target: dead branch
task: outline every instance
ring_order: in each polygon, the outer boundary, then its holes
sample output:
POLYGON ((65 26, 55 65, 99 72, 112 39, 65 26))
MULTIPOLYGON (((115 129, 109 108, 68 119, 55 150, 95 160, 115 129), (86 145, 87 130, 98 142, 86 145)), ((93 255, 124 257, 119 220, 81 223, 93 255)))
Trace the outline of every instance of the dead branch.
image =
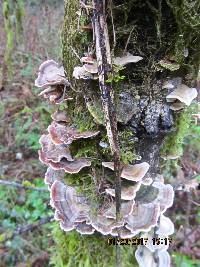
POLYGON ((22 184, 11 181, 4 180, 0 179, 0 185, 15 187, 20 189, 33 190, 44 192, 44 191, 48 191, 48 189, 46 188, 40 187, 42 188, 37 187, 29 186, 22 185, 22 184))
POLYGON ((104 11, 105 7, 104 5, 104 1, 100 0, 93 0, 93 17, 92 21, 93 23, 95 36, 96 46, 96 56, 98 65, 99 85, 101 91, 102 103, 105 115, 107 133, 110 145, 114 158, 115 184, 116 208, 116 219, 118 220, 120 219, 121 197, 121 172, 120 153, 118 137, 117 123, 115 107, 114 100, 114 91, 111 84, 107 84, 108 77, 112 70, 111 57, 109 39, 106 21, 104 11))
MULTIPOLYGON (((113 155, 114 159, 115 185, 116 212, 116 221, 120 220, 121 198, 121 176, 122 166, 120 160, 120 153, 118 137, 117 122, 114 100, 114 91, 111 84, 108 84, 107 82, 109 75, 112 71, 112 65, 110 47, 107 25, 105 17, 105 1, 101 0, 93 0, 93 16, 92 20, 94 32, 95 41, 96 45, 96 56, 98 65, 99 85, 101 93, 102 103, 105 116, 106 123, 107 135, 109 140, 111 151, 113 155)), ((120 247, 116 245, 116 266, 121 266, 120 247)))

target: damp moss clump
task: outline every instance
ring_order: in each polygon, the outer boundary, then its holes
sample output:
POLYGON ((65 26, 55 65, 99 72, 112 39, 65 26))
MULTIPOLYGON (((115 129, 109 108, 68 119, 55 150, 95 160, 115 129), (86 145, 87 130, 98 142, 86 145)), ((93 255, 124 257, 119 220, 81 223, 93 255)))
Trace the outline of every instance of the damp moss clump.
POLYGON ((80 65, 79 57, 81 57, 86 50, 87 52, 87 47, 91 40, 90 36, 92 32, 91 33, 83 29, 85 25, 86 25, 90 22, 84 12, 80 12, 80 0, 70 0, 65 2, 65 9, 64 22, 62 32, 62 47, 63 65, 66 71, 67 77, 72 78, 73 70, 75 66, 80 65))
POLYGON ((165 140, 164 145, 161 151, 161 155, 165 156, 170 155, 177 156, 181 156, 183 152, 183 147, 184 139, 188 132, 189 128, 191 125, 191 108, 187 108, 187 109, 178 114, 177 115, 175 125, 175 131, 174 131, 167 136, 165 140))
MULTIPOLYGON (((51 250, 52 255, 51 262, 53 266, 60 267, 109 267, 115 265, 115 246, 111 245, 107 243, 108 236, 101 236, 97 234, 90 236, 82 236, 78 233, 74 231, 66 233, 59 229, 58 223, 55 223, 53 230, 53 234, 55 243, 51 250)), ((121 256, 123 260, 122 267, 136 267, 137 265, 134 255, 135 248, 132 246, 121 246, 121 256)))

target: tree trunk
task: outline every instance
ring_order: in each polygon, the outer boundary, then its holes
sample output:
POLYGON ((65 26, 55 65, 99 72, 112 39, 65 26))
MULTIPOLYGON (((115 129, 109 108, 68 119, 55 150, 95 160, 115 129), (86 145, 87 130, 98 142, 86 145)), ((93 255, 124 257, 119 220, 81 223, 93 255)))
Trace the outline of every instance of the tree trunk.
MULTIPOLYGON (((109 41, 112 54, 112 58, 130 53, 136 56, 141 56, 143 59, 136 63, 131 63, 121 68, 115 66, 112 72, 108 71, 109 83, 106 84, 113 87, 114 99, 118 128, 118 134, 121 160, 123 164, 133 164, 145 161, 151 165, 147 175, 155 180, 158 175, 163 173, 166 165, 172 168, 174 164, 173 160, 164 162, 163 158, 181 157, 183 139, 191 122, 190 115, 191 111, 188 107, 174 112, 165 98, 173 89, 166 86, 167 80, 176 87, 182 83, 190 87, 195 87, 200 63, 200 34, 198 30, 200 23, 199 15, 200 5, 198 0, 192 1, 186 0, 180 1, 176 0, 134 1, 136 0, 120 1, 109 0, 105 4, 105 16, 108 27, 109 41)), ((77 150, 80 156, 84 155, 94 158, 92 172, 100 188, 108 181, 100 173, 101 161, 113 161, 109 147, 99 148, 99 141, 107 146, 109 139, 106 132, 105 115, 101 99, 102 93, 96 80, 73 80, 73 87, 78 91, 74 93, 74 102, 68 104, 67 111, 75 120, 75 124, 81 129, 98 129, 102 132, 97 141, 84 143, 83 147, 77 150)), ((73 70, 75 66, 81 66, 80 58, 87 52, 95 54, 95 33, 90 26, 94 25, 93 8, 87 1, 67 0, 65 4, 65 14, 63 30, 63 64, 68 78, 72 79, 73 70)), ((64 266, 114 266, 115 248, 106 244, 107 237, 97 234, 91 237, 84 237, 74 232, 69 234, 56 229, 54 234, 56 243, 53 253, 53 262, 57 267, 64 266)), ((122 266, 137 266, 134 259, 134 246, 122 248, 122 266)), ((87 187, 88 185, 79 173, 76 177, 76 184, 87 187)))

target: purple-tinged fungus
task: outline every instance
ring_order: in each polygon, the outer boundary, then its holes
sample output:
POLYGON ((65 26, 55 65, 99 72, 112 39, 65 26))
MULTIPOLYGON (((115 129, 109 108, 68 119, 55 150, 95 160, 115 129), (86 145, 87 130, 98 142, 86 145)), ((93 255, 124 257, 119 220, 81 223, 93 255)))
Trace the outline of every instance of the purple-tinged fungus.
MULTIPOLYGON (((132 165, 128 164, 124 166, 121 175, 121 177, 128 180, 137 182, 142 180, 143 176, 144 177, 148 170, 150 166, 147 162, 143 162, 143 163, 132 165)), ((102 162, 102 164, 103 166, 108 168, 112 170, 114 170, 114 162, 102 162)))
MULTIPOLYGON (((136 192, 140 189, 140 185, 142 184, 139 183, 134 184, 136 185, 131 185, 122 187, 121 192, 121 199, 124 200, 133 200, 135 198, 136 194, 136 192)), ((115 189, 108 188, 105 190, 107 194, 109 194, 114 197, 115 197, 115 189)))
POLYGON ((83 139, 88 138, 96 136, 98 133, 99 135, 99 131, 94 132, 90 131, 82 132, 78 132, 78 130, 74 127, 65 126, 55 122, 52 122, 50 126, 49 124, 48 131, 49 133, 53 142, 58 145, 63 143, 67 145, 71 144, 73 141, 78 139, 85 138, 83 139))
POLYGON ((164 236, 165 237, 173 234, 174 232, 174 225, 172 221, 167 217, 162 214, 161 213, 159 223, 158 230, 156 230, 156 234, 160 236, 164 236))
POLYGON ((35 86, 38 87, 46 88, 50 86, 55 85, 61 84, 69 86, 70 85, 67 79, 66 79, 63 66, 61 66, 53 60, 47 60, 40 65, 39 70, 38 76, 36 80, 35 81, 35 86))
POLYGON ((55 145, 52 141, 52 140, 49 134, 47 135, 42 135, 39 140, 39 142, 41 145, 44 156, 47 160, 51 160, 53 162, 58 162, 65 158, 68 161, 73 161, 69 148, 64 144, 55 145))
POLYGON ((49 166, 45 174, 45 178, 44 180, 45 184, 47 184, 49 189, 49 191, 51 187, 54 182, 54 181, 59 180, 60 180, 64 177, 65 173, 64 170, 58 170, 56 171, 50 167, 49 166))
POLYGON ((59 110, 55 112, 51 115, 51 118, 56 122, 60 122, 69 123, 70 121, 69 117, 68 117, 64 111, 61 111, 59 110))
MULTIPOLYGON (((125 202, 122 202, 121 205, 121 212, 122 218, 124 218, 128 216, 132 213, 135 202, 133 201, 129 201, 125 202)), ((117 219, 116 218, 116 207, 115 203, 111 203, 109 207, 104 210, 102 214, 107 218, 117 219)))
POLYGON ((156 225, 160 214, 160 209, 159 204, 147 203, 149 204, 135 204, 134 208, 133 206, 133 211, 129 216, 125 218, 126 223, 125 227, 132 232, 138 233, 142 231, 147 232, 154 226, 156 225))
POLYGON ((77 225, 76 223, 76 219, 78 220, 81 215, 82 217, 84 213, 85 215, 85 221, 89 220, 89 211, 90 209, 85 198, 77 195, 76 190, 72 187, 68 186, 65 184, 59 181, 55 181, 52 186, 51 189, 51 197, 53 204, 54 208, 56 209, 55 214, 55 219, 60 221, 60 225, 63 230, 68 231, 72 230, 77 225))
POLYGON ((148 249, 146 246, 138 246, 137 251, 136 249, 135 256, 137 261, 139 265, 139 267, 170 267, 170 257, 167 251, 164 250, 162 251, 157 250, 156 252, 155 254, 148 249), (155 255, 156 253, 156 255, 158 259, 158 264, 157 261, 155 259, 155 255))
POLYGON ((156 199, 152 202, 160 205, 160 210, 162 214, 170 207, 173 205, 174 193, 173 187, 169 184, 165 184, 161 182, 155 182, 151 185, 154 187, 158 189, 159 190, 158 194, 156 198, 156 199))
POLYGON ((87 167, 91 165, 91 162, 84 158, 75 158, 74 161, 69 161, 65 159, 61 159, 61 161, 59 162, 54 162, 46 158, 43 151, 41 150, 38 151, 40 161, 45 164, 51 167, 52 169, 57 170, 64 170, 65 172, 73 174, 74 173, 78 173, 82 168, 87 167))

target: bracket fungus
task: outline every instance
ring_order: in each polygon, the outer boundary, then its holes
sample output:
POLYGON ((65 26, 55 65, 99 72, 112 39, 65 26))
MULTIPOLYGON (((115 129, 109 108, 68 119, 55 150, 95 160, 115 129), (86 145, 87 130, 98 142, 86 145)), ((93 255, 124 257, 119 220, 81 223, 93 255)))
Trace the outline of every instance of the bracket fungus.
POLYGON ((98 133, 99 135, 99 131, 94 132, 90 131, 82 132, 78 132, 78 131, 75 127, 62 125, 54 121, 48 127, 48 131, 53 141, 56 145, 65 143, 64 144, 68 145, 70 144, 75 140, 83 138, 88 138, 96 136, 98 133))
POLYGON ((167 251, 157 251, 156 256, 155 253, 150 251, 146 246, 138 246, 137 251, 136 249, 135 256, 137 261, 139 265, 139 267, 170 267, 170 257, 167 251), (157 262, 154 258, 158 258, 158 264, 157 262))
MULTIPOLYGON (((133 201, 125 201, 127 202, 122 202, 121 205, 121 214, 123 218, 125 218, 132 213, 135 202, 133 201)), ((116 219, 116 210, 115 203, 112 203, 108 208, 104 210, 102 214, 107 218, 111 218, 116 219)))
POLYGON ((169 184, 165 184, 161 182, 155 182, 151 185, 154 187, 158 189, 159 191, 159 192, 156 198, 153 202, 154 203, 159 203, 160 205, 160 209, 161 213, 164 213, 167 209, 173 205, 174 196, 174 192, 173 187, 169 184))
POLYGON ((66 79, 63 66, 61 66, 53 60, 47 60, 40 65, 39 70, 38 76, 36 80, 35 81, 35 86, 37 87, 46 88, 50 86, 61 84, 69 86, 70 85, 67 79, 66 79))
POLYGON ((65 173, 64 170, 57 170, 57 171, 53 169, 50 167, 48 167, 46 173, 45 172, 45 177, 44 181, 46 185, 47 183, 49 191, 51 187, 56 180, 61 180, 63 177, 65 173))
POLYGON ((69 118, 64 111, 57 110, 57 111, 52 114, 51 116, 52 120, 56 121, 54 122, 69 123, 70 121, 70 119, 69 118))
POLYGON ((144 59, 140 56, 135 56, 130 53, 126 53, 126 55, 119 57, 117 57, 113 59, 113 63, 116 65, 122 66, 126 65, 130 63, 136 63, 141 60, 144 59))
POLYGON ((73 77, 76 79, 82 79, 86 80, 91 79, 97 79, 97 76, 87 71, 86 70, 84 67, 85 66, 76 66, 73 71, 73 77))
POLYGON ((160 236, 165 236, 165 237, 169 235, 172 235, 174 232, 174 225, 172 221, 167 217, 162 214, 161 213, 160 217, 158 229, 156 230, 156 234, 160 236))
MULTIPOLYGON (((121 192, 121 199, 124 200, 133 200, 135 198, 136 194, 136 193, 140 188, 141 183, 140 185, 140 183, 136 183, 135 185, 126 186, 122 187, 121 192)), ((111 196, 115 197, 115 189, 107 188, 106 191, 106 193, 111 195, 111 196)))
MULTIPOLYGON (((124 166, 121 175, 121 177, 128 180, 138 182, 136 181, 141 181, 143 177, 144 177, 148 170, 150 166, 147 162, 143 162, 143 163, 132 165, 128 164, 124 166)), ((108 168, 112 170, 114 170, 114 162, 102 162, 102 164, 103 166, 108 168)))
POLYGON ((160 209, 159 204, 147 203, 149 204, 136 204, 133 209, 133 211, 125 220, 127 224, 124 226, 133 233, 137 234, 138 233, 142 231, 146 232, 150 230, 151 228, 157 224, 158 218, 160 214, 160 209))
POLYGON ((89 216, 89 207, 85 198, 83 197, 77 196, 76 190, 72 187, 68 186, 62 182, 58 181, 55 181, 51 187, 51 199, 56 210, 55 217, 55 219, 61 221, 62 228, 66 231, 69 231, 75 228, 75 222, 81 223, 80 222, 80 217, 82 218, 81 221, 85 221, 89 222, 90 221, 89 216))
POLYGON ((194 99, 196 98, 198 93, 196 88, 190 88, 184 84, 180 84, 177 88, 168 95, 166 97, 167 102, 171 103, 170 108, 173 110, 179 110, 185 107, 185 106, 189 106, 193 100, 194 99))
POLYGON ((35 86, 43 89, 43 91, 39 93, 39 96, 43 96, 44 98, 49 99, 50 102, 55 104, 59 104, 66 100, 71 100, 72 98, 66 95, 65 88, 72 85, 70 83, 65 76, 64 70, 63 66, 61 66, 53 60, 47 60, 40 65, 37 79, 35 81, 35 86))
POLYGON ((52 140, 49 134, 48 135, 44 135, 44 134, 40 137, 39 142, 41 144, 43 155, 47 160, 50 160, 54 162, 58 162, 62 160, 61 159, 65 158, 68 161, 73 161, 73 159, 70 153, 69 147, 64 144, 55 145, 52 141, 52 140))

